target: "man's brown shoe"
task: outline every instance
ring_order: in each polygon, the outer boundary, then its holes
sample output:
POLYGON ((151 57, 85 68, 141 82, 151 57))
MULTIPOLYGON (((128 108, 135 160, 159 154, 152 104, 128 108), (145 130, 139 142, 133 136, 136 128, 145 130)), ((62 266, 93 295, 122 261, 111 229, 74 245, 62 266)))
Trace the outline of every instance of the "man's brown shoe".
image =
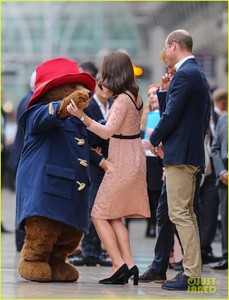
POLYGON ((152 282, 159 283, 163 283, 166 279, 166 274, 164 273, 157 273, 152 269, 151 268, 147 269, 144 273, 145 274, 140 275, 139 278, 139 282, 145 283, 152 282))

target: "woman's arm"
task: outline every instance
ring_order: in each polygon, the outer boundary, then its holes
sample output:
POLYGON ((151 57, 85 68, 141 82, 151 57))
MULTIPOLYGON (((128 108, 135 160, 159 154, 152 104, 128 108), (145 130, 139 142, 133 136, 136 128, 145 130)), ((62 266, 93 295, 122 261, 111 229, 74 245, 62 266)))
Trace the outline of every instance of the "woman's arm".
POLYGON ((108 139, 115 133, 116 133, 123 121, 126 115, 128 107, 127 104, 126 100, 126 96, 121 96, 115 100, 115 102, 112 106, 110 116, 105 125, 100 124, 97 122, 88 117, 83 111, 76 106, 74 102, 68 105, 67 108, 68 112, 77 117, 87 126, 87 129, 93 132, 98 135, 102 138, 104 139, 108 139))

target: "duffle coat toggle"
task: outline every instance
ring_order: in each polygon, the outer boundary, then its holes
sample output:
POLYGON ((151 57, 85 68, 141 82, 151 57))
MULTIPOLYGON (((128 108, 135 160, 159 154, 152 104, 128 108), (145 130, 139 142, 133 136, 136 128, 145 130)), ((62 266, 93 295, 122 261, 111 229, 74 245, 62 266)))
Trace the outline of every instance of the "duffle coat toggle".
POLYGON ((79 161, 82 166, 87 167, 88 165, 87 161, 83 159, 79 158, 78 159, 79 161))
POLYGON ((75 182, 79 185, 78 187, 78 191, 80 191, 84 189, 86 185, 85 183, 82 183, 78 181, 75 182))
POLYGON ((77 145, 80 145, 81 146, 85 144, 85 143, 84 139, 82 139, 75 137, 75 138, 77 141, 77 145))

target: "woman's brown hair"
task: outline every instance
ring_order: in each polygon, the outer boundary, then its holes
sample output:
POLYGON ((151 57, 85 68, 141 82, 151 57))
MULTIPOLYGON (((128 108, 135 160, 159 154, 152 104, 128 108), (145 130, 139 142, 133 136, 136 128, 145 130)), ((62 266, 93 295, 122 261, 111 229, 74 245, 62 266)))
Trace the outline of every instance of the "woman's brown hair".
POLYGON ((131 92, 136 99, 138 94, 139 88, 136 83, 134 74, 133 65, 128 55, 122 52, 115 51, 117 52, 112 52, 105 56, 101 65, 101 78, 99 84, 100 88, 102 88, 102 85, 112 92, 114 98, 120 94, 127 91, 131 92))

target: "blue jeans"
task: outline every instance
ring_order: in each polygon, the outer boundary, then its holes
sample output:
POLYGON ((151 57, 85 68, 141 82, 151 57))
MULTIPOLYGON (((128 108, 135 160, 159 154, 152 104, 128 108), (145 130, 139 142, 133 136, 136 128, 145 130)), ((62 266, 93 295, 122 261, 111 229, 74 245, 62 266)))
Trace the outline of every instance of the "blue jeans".
MULTIPOLYGON (((85 256, 92 256, 99 257, 97 256, 101 255, 101 242, 98 236, 94 226, 90 219, 89 233, 85 235, 82 241, 82 255, 85 256)), ((100 183, 94 182, 92 182, 89 192, 89 197, 90 213, 92 209, 95 199, 100 183)))
MULTIPOLYGON (((161 194, 159 200, 156 214, 158 227, 158 236, 155 247, 154 251, 155 255, 151 268, 155 272, 160 274, 162 273, 166 273, 169 263, 169 259, 174 237, 174 224, 170 220, 168 214, 167 194, 166 189, 166 178, 163 183, 161 194)), ((200 229, 201 224, 200 215, 199 198, 200 186, 201 174, 197 174, 196 181, 196 187, 194 199, 194 211, 196 215, 199 229, 199 232, 201 232, 200 229)))

